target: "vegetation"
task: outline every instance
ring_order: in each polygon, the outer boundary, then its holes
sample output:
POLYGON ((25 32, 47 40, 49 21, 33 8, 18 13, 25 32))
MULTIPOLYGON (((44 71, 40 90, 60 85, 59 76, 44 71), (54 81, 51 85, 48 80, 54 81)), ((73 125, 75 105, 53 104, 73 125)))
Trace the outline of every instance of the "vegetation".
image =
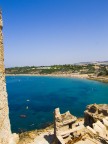
POLYGON ((108 71, 107 67, 103 66, 101 66, 98 70, 96 74, 97 74, 98 78, 100 76, 107 76, 108 75, 108 71))
POLYGON ((85 64, 81 65, 60 65, 46 66, 42 66, 38 67, 34 66, 17 67, 11 68, 6 68, 6 74, 54 74, 61 73, 59 74, 66 73, 72 73, 87 74, 95 74, 97 76, 104 76, 108 75, 108 66, 90 64, 85 64))

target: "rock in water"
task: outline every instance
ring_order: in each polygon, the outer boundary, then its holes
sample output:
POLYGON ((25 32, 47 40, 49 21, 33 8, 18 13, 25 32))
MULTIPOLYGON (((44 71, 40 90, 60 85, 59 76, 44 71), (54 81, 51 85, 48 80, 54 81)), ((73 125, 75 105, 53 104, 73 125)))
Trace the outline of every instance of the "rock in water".
POLYGON ((26 118, 28 116, 24 115, 20 115, 21 118, 26 118))

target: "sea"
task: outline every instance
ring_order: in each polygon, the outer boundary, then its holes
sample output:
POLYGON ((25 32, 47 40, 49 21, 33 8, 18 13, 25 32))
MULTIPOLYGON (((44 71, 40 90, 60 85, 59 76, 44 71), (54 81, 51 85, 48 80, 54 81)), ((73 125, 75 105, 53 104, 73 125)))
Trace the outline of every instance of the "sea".
POLYGON ((83 117, 84 115, 84 109, 85 111, 87 105, 96 103, 99 104, 105 103, 108 104, 108 84, 95 81, 87 80, 88 79, 69 78, 59 77, 37 76, 6 76, 6 85, 8 94, 9 114, 12 132, 20 133, 21 132, 44 128, 49 125, 53 122, 54 114, 53 116, 54 109, 59 107, 61 112, 62 113, 63 113, 69 110, 72 114, 78 117, 83 117))

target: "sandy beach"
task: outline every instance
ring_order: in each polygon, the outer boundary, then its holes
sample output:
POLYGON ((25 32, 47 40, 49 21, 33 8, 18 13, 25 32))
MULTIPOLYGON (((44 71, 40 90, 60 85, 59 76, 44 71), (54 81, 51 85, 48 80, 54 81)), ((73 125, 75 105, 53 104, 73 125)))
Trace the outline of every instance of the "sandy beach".
POLYGON ((61 73, 63 74, 59 73, 55 73, 57 74, 54 73, 52 74, 6 74, 6 76, 46 76, 57 77, 61 77, 76 78, 87 79, 101 82, 106 83, 108 83, 108 77, 106 76, 100 76, 98 77, 92 74, 88 74, 90 75, 86 74, 72 73, 63 73, 65 74, 61 73))
POLYGON ((76 74, 41 74, 43 75, 39 74, 6 74, 6 76, 46 76, 59 77, 66 77, 79 78, 89 78, 88 74, 80 74, 74 73, 76 74))

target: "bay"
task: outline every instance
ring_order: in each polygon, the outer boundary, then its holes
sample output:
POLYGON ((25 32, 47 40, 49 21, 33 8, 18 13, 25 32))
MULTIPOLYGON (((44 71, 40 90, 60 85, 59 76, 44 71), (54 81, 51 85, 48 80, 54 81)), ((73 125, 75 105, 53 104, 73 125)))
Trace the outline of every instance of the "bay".
POLYGON ((65 112, 69 110, 72 114, 78 117, 83 117, 85 108, 88 104, 97 103, 97 104, 106 103, 108 104, 108 84, 102 83, 100 82, 83 79, 71 78, 53 77, 43 76, 6 76, 6 80, 8 96, 9 108, 9 115, 11 124, 12 132, 16 132, 17 133, 22 131, 26 131, 43 128, 53 121, 53 113, 55 108, 59 107, 61 112, 61 113, 65 112), (27 116, 22 118, 21 115, 27 116))

